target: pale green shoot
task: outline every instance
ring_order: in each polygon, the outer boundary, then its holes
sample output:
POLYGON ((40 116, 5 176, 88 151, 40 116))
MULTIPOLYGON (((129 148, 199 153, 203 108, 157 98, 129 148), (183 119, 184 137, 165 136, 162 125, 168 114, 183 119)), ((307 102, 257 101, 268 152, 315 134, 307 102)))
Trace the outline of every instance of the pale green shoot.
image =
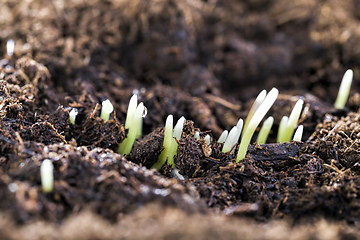
POLYGON ((265 144, 266 142, 271 129, 274 121, 274 118, 271 116, 265 120, 259 133, 256 142, 259 144, 265 144))
POLYGON ((52 162, 49 160, 47 159, 42 162, 40 169, 41 180, 42 188, 45 193, 48 193, 53 191, 54 180, 53 171, 54 168, 52 162))
POLYGON ((104 120, 104 122, 107 122, 109 119, 110 115, 114 110, 114 108, 112 104, 109 99, 106 100, 102 102, 102 107, 101 111, 100 118, 104 120))
POLYGON ((284 142, 283 138, 285 134, 286 130, 287 122, 288 122, 288 118, 287 116, 283 116, 280 122, 278 130, 277 138, 277 142, 282 143, 284 142))
POLYGON ((78 110, 76 108, 72 108, 72 109, 69 114, 69 119, 71 124, 75 124, 77 113, 78 115, 78 110))
POLYGON ((226 130, 224 130, 220 136, 217 142, 220 143, 224 143, 226 140, 228 136, 228 131, 226 130))
POLYGON ((143 103, 141 102, 136 109, 135 113, 134 113, 132 121, 129 120, 131 124, 129 127, 127 138, 119 145, 118 152, 123 155, 129 154, 131 150, 136 138, 138 131, 139 133, 139 128, 141 121, 142 118, 146 116, 147 112, 147 110, 143 103))
POLYGON ((264 91, 261 91, 255 100, 249 112, 245 121, 244 128, 244 132, 247 129, 248 125, 254 114, 264 100, 266 96, 266 90, 262 90, 264 91))
POLYGON ((196 131, 194 135, 194 137, 196 140, 200 140, 200 132, 198 131, 196 131))
POLYGON ((227 137, 223 146, 222 151, 223 153, 227 153, 227 152, 231 151, 231 150, 238 141, 238 129, 235 125, 230 131, 230 132, 227 137))
POLYGON ((178 121, 174 128, 174 130, 172 142, 170 150, 168 157, 167 163, 173 167, 174 167, 174 157, 177 153, 178 144, 177 141, 181 139, 182 132, 183 130, 183 126, 185 122, 185 118, 182 116, 178 121))
POLYGON ((293 139, 295 141, 301 141, 303 133, 303 125, 300 125, 295 132, 293 139))
POLYGON ((348 69, 345 73, 342 80, 339 90, 337 98, 335 102, 334 107, 337 109, 343 109, 345 106, 349 95, 353 77, 353 71, 350 69, 348 69))
POLYGON ((210 135, 206 135, 204 138, 205 141, 207 145, 210 145, 211 141, 211 139, 210 135))
POLYGON ((172 140, 173 132, 173 115, 169 114, 166 120, 165 126, 164 139, 163 145, 164 149, 161 153, 158 158, 158 162, 157 162, 151 167, 159 170, 160 170, 163 165, 165 162, 169 154, 171 146, 173 142, 172 140))
POLYGON ((237 156, 236 161, 237 162, 245 158, 248 146, 249 146, 252 137, 257 127, 260 123, 271 107, 274 103, 278 96, 279 92, 276 88, 273 88, 266 96, 265 98, 252 117, 247 127, 244 131, 242 139, 240 145, 237 156))
POLYGON ((137 106, 137 96, 135 93, 131 98, 129 102, 127 113, 124 129, 129 129, 132 124, 133 118, 134 120, 134 116, 137 106))
POLYGON ((304 101, 301 99, 299 99, 296 103, 291 113, 287 122, 285 133, 283 138, 283 142, 290 142, 293 136, 294 130, 295 132, 296 125, 299 119, 302 109, 304 101))

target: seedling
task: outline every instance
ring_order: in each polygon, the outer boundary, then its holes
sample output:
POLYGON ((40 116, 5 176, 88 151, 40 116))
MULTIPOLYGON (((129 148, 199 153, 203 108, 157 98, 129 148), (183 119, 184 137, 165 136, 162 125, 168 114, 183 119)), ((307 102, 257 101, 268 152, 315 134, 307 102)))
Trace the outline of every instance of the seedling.
POLYGON ((353 77, 353 71, 350 69, 348 69, 345 73, 342 80, 339 90, 337 98, 335 102, 334 107, 337 109, 342 109, 345 107, 349 94, 353 77))
POLYGON ((274 118, 271 116, 264 121, 262 128, 261 128, 256 141, 259 144, 265 144, 266 142, 271 129, 274 121, 274 118))
POLYGON ((301 141, 303 133, 303 125, 300 125, 295 132, 293 139, 295 141, 301 141))
POLYGON ((104 122, 107 122, 109 119, 110 115, 114 110, 114 108, 111 102, 108 99, 102 102, 102 107, 101 111, 100 118, 104 120, 104 122))
POLYGON ((226 139, 222 149, 222 152, 225 153, 229 152, 237 143, 239 139, 239 135, 238 133, 239 131, 237 127, 235 125, 230 131, 227 138, 226 139))
POLYGON ((10 38, 7 42, 7 54, 10 58, 12 56, 14 51, 15 45, 14 41, 11 39, 10 38))
POLYGON ((205 141, 207 145, 210 145, 211 141, 211 139, 210 135, 206 135, 204 138, 205 141))
POLYGON ((71 124, 75 124, 77 113, 78 115, 78 110, 76 108, 72 108, 72 109, 69 114, 69 119, 71 124))
POLYGON ((153 165, 152 168, 154 168, 158 170, 162 167, 166 160, 169 154, 172 143, 173 129, 173 115, 169 114, 166 120, 165 127, 164 138, 163 145, 164 149, 161 153, 158 158, 158 162, 153 165))
POLYGON ((137 138, 138 134, 140 131, 141 126, 140 126, 142 118, 146 116, 147 112, 146 108, 142 102, 136 107, 137 102, 137 98, 134 94, 129 103, 128 109, 128 113, 126 119, 125 125, 125 129, 129 129, 128 130, 127 138, 122 141, 124 142, 120 143, 120 144, 118 148, 118 152, 123 155, 129 154, 131 150, 136 138, 137 138))
POLYGON ((299 119, 304 101, 301 99, 299 99, 296 103, 289 117, 286 125, 286 129, 283 136, 280 136, 280 137, 282 141, 280 142, 290 142, 291 138, 292 139, 294 131, 295 131, 296 125, 299 119))
POLYGON ((42 162, 40 169, 41 180, 42 188, 45 193, 48 193, 53 191, 53 187, 54 181, 53 170, 54 168, 52 162, 49 160, 47 159, 42 162))
POLYGON ((247 129, 248 125, 254 114, 264 100, 266 96, 266 90, 262 90, 264 91, 261 91, 255 100, 249 112, 245 121, 244 128, 244 132, 247 129))
POLYGON ((224 143, 226 140, 228 136, 228 131, 226 130, 224 130, 220 136, 217 142, 220 143, 224 143))
POLYGON ((166 120, 165 128, 164 139, 163 145, 164 149, 159 156, 158 161, 158 162, 151 167, 158 170, 162 169, 161 168, 167 159, 168 164, 174 167, 174 159, 173 159, 177 152, 178 145, 177 141, 180 140, 182 134, 184 122, 185 122, 185 118, 181 117, 177 122, 173 131, 173 116, 169 115, 166 120))
POLYGON ((247 149, 250 143, 252 137, 257 127, 266 114, 274 103, 278 96, 279 92, 276 88, 273 88, 266 96, 256 111, 253 115, 247 127, 244 131, 242 139, 240 145, 237 156, 236 161, 237 162, 245 158, 247 149))
POLYGON ((287 124, 288 120, 288 117, 287 116, 283 116, 280 122, 278 130, 277 138, 277 142, 281 143, 283 142, 282 138, 285 134, 287 124))
POLYGON ((195 131, 194 137, 196 140, 200 140, 200 133, 198 130, 196 133, 195 131))

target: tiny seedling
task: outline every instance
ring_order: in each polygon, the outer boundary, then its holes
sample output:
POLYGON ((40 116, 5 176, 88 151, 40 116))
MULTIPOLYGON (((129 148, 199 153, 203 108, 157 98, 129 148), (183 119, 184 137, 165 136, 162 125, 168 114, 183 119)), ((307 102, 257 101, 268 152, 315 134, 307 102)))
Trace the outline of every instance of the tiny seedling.
POLYGON ((284 134, 281 138, 281 135, 280 137, 282 141, 280 142, 290 142, 293 136, 294 130, 295 132, 296 125, 300 117, 301 112, 304 101, 301 99, 299 99, 296 103, 287 121, 286 128, 285 132, 284 130, 284 134))
POLYGON ((137 99, 135 101, 133 100, 134 95, 129 102, 128 113, 125 124, 125 129, 128 129, 128 133, 127 136, 119 146, 118 148, 118 152, 123 155, 129 154, 131 150, 140 130, 139 130, 141 123, 142 118, 146 116, 147 112, 146 108, 142 102, 136 107, 137 99), (135 112, 134 110, 135 107, 135 112))
POLYGON ((264 91, 261 91, 255 100, 249 112, 245 121, 244 128, 244 132, 247 129, 248 125, 254 114, 264 100, 266 96, 266 90, 262 90, 264 91))
POLYGON ((77 113, 78 115, 78 110, 76 108, 72 108, 72 109, 69 114, 69 120, 71 124, 75 124, 77 113))
POLYGON ((52 192, 53 190, 54 178, 53 174, 53 170, 54 168, 52 162, 49 160, 47 159, 42 162, 40 169, 41 180, 42 188, 45 193, 52 192))
POLYGON ((151 167, 158 170, 162 167, 166 160, 169 154, 172 143, 173 129, 173 115, 169 114, 166 120, 165 127, 164 138, 163 145, 164 149, 161 153, 158 158, 158 162, 157 162, 151 167))
POLYGON ((265 144, 266 142, 271 129, 274 121, 274 118, 271 116, 264 121, 262 128, 261 128, 256 141, 259 144, 265 144))
POLYGON ((222 151, 223 153, 227 153, 227 152, 231 151, 231 150, 237 143, 239 139, 238 134, 238 129, 235 125, 230 131, 230 132, 227 137, 223 146, 222 151))
POLYGON ((107 122, 109 119, 110 115, 114 110, 114 108, 112 104, 109 99, 106 100, 102 102, 102 107, 101 111, 100 118, 104 120, 104 122, 107 122))
POLYGON ((283 140, 282 139, 285 134, 287 124, 288 120, 288 117, 287 116, 283 116, 280 122, 278 130, 277 138, 277 142, 282 143, 283 143, 283 140))
POLYGON ((220 136, 217 142, 220 143, 224 143, 226 140, 228 136, 228 131, 226 130, 224 130, 220 136))
POLYGON ((196 140, 200 140, 200 133, 198 130, 196 133, 195 131, 194 137, 196 140))
POLYGON ((300 125, 295 132, 293 139, 295 141, 301 141, 303 133, 303 125, 300 125))
POLYGON ((15 47, 15 44, 13 40, 11 39, 10 38, 7 42, 7 55, 10 57, 13 55, 15 47))
POLYGON ((248 146, 249 146, 252 137, 257 127, 271 107, 274 103, 278 96, 279 92, 276 88, 273 88, 266 96, 256 111, 253 115, 247 127, 244 131, 242 139, 240 145, 237 156, 236 161, 237 162, 245 158, 248 146))
POLYGON ((207 145, 210 145, 211 141, 211 139, 210 135, 206 135, 204 138, 205 141, 207 145))
POLYGON ((185 118, 183 117, 179 118, 173 130, 173 116, 169 115, 166 120, 165 128, 164 139, 163 145, 164 149, 159 156, 158 161, 151 167, 158 170, 162 169, 161 168, 167 159, 168 164, 174 167, 174 159, 173 159, 177 152, 178 145, 177 141, 180 140, 182 134, 183 128, 183 126, 185 122, 185 118))
POLYGON ((337 109, 343 109, 345 106, 349 95, 353 77, 353 71, 350 69, 348 69, 345 73, 342 80, 339 90, 337 98, 335 102, 334 107, 337 109))

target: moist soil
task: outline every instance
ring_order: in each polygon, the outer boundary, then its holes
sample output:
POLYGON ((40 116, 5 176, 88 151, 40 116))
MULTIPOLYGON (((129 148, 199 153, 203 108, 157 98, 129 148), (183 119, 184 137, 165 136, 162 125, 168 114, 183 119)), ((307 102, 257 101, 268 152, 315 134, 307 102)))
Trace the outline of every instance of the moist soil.
POLYGON ((360 220, 360 142, 359 83, 360 67, 359 40, 360 2, 356 0, 341 1, 325 0, 317 2, 308 0, 294 1, 247 0, 243 1, 167 0, 83 1, 5 0, 0 3, 0 146, 0 239, 238 239, 240 235, 248 239, 357 239, 360 235, 357 227, 360 220), (266 145, 255 144, 256 133, 245 159, 236 164, 237 147, 230 153, 223 153, 217 140, 222 131, 236 125, 239 118, 245 118, 257 94, 263 89, 269 90, 273 87, 279 88, 280 95, 268 114, 276 119, 266 145), (173 175, 171 166, 165 165, 158 171, 151 169, 163 149, 164 121, 172 113, 176 122, 182 115, 187 119, 174 161, 179 174, 173 175), (147 115, 143 120, 143 134, 136 142, 130 154, 123 156, 117 153, 118 146, 127 135, 124 125, 129 99, 135 92, 147 108, 147 115), (299 124, 305 125, 302 142, 276 143, 277 128, 282 117, 289 114, 296 101, 301 98, 305 101, 299 124), (342 76, 349 67, 355 72, 347 108, 338 110, 333 107, 342 76), (40 164, 46 159, 52 161, 54 168, 54 190, 45 194, 41 189, 40 164), (100 119, 101 101, 111 100, 115 110, 107 123, 100 119), (9 38, 15 41, 15 53, 9 57, 6 45, 9 38), (78 111, 75 124, 69 122, 69 113, 75 107, 78 111), (203 137, 211 135, 211 143, 207 144, 203 137), (193 138, 196 131, 200 132, 201 140, 193 138))

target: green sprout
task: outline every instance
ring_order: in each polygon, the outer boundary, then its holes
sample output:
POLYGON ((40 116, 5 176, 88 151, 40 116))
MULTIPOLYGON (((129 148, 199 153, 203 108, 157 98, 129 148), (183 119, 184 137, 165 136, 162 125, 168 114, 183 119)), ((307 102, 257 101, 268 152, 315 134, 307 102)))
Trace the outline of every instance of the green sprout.
POLYGON ((72 109, 69 114, 69 119, 71 124, 75 124, 76 117, 78 113, 78 110, 76 108, 72 108, 72 109))
POLYGON ((220 143, 224 143, 226 140, 228 136, 228 131, 226 130, 224 130, 220 136, 217 142, 220 143))
POLYGON ((125 129, 128 129, 128 133, 127 136, 119 146, 118 149, 118 153, 119 153, 123 155, 129 154, 140 130, 139 129, 141 126, 141 122, 142 118, 146 116, 147 112, 146 108, 142 102, 136 107, 137 101, 137 96, 133 95, 129 102, 128 111, 125 124, 125 129))
POLYGON ((265 144, 266 142, 271 129, 274 121, 274 118, 271 116, 265 120, 259 133, 256 142, 259 144, 265 144))
POLYGON ((168 164, 174 167, 174 157, 177 153, 178 144, 177 141, 180 140, 182 134, 183 128, 183 126, 185 122, 185 118, 182 116, 177 122, 173 130, 173 116, 169 115, 166 120, 165 128, 164 139, 163 145, 164 149, 159 156, 158 162, 151 167, 158 170, 162 169, 161 168, 167 159, 168 164))
POLYGON ((240 145, 237 156, 236 161, 237 162, 245 158, 248 146, 249 146, 252 137, 257 127, 261 121, 267 113, 276 100, 279 93, 279 91, 275 88, 273 88, 266 96, 261 103, 257 108, 257 109, 251 118, 246 128, 244 128, 244 131, 240 145))
POLYGON ((196 140, 200 140, 200 132, 198 131, 196 131, 194 135, 194 137, 196 140))
POLYGON ((109 119, 110 115, 114 110, 114 108, 112 104, 109 99, 106 100, 102 102, 102 107, 101 111, 100 118, 104 120, 104 122, 107 122, 109 119))
POLYGON ((211 141, 211 139, 210 135, 206 135, 204 138, 205 141, 207 145, 210 145, 211 141))
POLYGON ((350 69, 348 69, 345 73, 342 80, 339 90, 337 98, 335 102, 334 107, 337 109, 342 109, 345 107, 349 94, 352 82, 353 76, 353 71, 350 69))
POLYGON ((282 139, 281 139, 285 134, 287 124, 288 120, 288 117, 287 116, 283 116, 280 122, 278 130, 277 138, 277 142, 281 143, 282 141, 282 139))
POLYGON ((230 152, 237 143, 239 139, 239 130, 236 125, 230 131, 230 132, 227 137, 223 146, 222 151, 224 153, 230 152))
POLYGON ((40 169, 41 180, 42 188, 45 193, 48 193, 53 191, 54 180, 53 171, 54 168, 52 162, 49 160, 47 159, 42 162, 40 169))
MULTIPOLYGON (((253 116, 256 111, 264 100, 266 96, 266 90, 262 90, 264 91, 261 91, 255 100, 249 112, 245 121, 244 127, 244 131, 246 130, 249 124, 249 123, 253 116)), ((243 136, 244 138, 244 135, 243 136)))
POLYGON ((293 139, 293 141, 301 141, 303 133, 303 125, 300 125, 295 132, 293 139))
POLYGON ((285 132, 280 133, 283 135, 278 136, 279 139, 281 143, 286 142, 290 142, 291 140, 296 127, 296 125, 300 117, 301 112, 304 101, 301 99, 299 99, 296 103, 287 121, 285 130, 281 130, 285 132))

